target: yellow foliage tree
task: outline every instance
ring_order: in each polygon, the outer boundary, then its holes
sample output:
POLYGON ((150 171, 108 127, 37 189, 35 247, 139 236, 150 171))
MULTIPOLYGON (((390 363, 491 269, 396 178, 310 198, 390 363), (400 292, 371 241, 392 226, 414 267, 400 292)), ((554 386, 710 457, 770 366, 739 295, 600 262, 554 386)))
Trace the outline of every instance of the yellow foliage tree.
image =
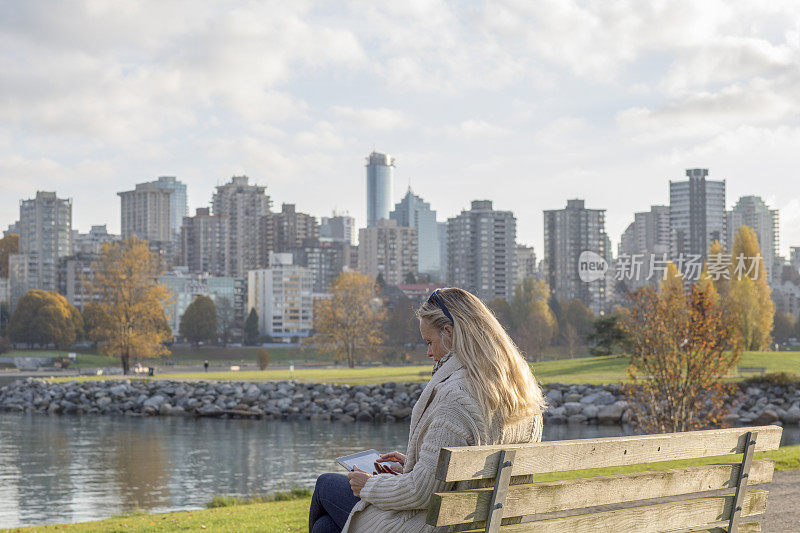
POLYGON ((150 251, 146 242, 133 235, 121 242, 105 243, 99 260, 93 265, 94 277, 86 281, 90 291, 100 298, 92 309, 95 315, 89 337, 97 343, 101 353, 120 358, 124 375, 129 373, 131 356, 148 358, 161 356, 169 353, 163 343, 171 338, 171 332, 164 313, 164 307, 171 299, 171 293, 157 281, 160 269, 157 259, 150 251))
POLYGON ((19 249, 19 235, 15 234, 10 234, 0 239, 0 277, 6 278, 9 277, 9 255, 18 253, 19 249))
POLYGON ((59 346, 67 346, 75 342, 83 333, 83 320, 77 309, 58 293, 36 289, 32 289, 25 293, 19 301, 9 321, 8 328, 8 334, 12 341, 45 346, 52 344, 59 346))
POLYGON ((546 281, 528 277, 517 283, 510 307, 513 330, 513 337, 523 353, 533 356, 539 360, 555 335, 558 335, 558 322, 548 302, 550 295, 550 288, 546 281))
POLYGON ((774 319, 775 307, 770 296, 771 291, 767 281, 767 273, 755 231, 747 226, 740 226, 737 230, 732 248, 730 290, 728 297, 728 307, 737 321, 738 328, 744 350, 767 350, 771 342, 771 332, 774 319))
POLYGON ((349 367, 354 367, 357 360, 365 356, 383 342, 383 328, 387 315, 375 282, 364 274, 353 272, 344 272, 331 283, 331 297, 318 301, 314 311, 314 335, 311 340, 320 348, 333 351, 337 359, 346 360, 349 367))

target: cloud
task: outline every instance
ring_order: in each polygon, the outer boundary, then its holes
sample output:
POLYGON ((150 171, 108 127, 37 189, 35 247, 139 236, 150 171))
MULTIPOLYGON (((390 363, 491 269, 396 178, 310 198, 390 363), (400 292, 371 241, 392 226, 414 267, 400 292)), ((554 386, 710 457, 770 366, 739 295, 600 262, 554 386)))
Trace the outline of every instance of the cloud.
POLYGON ((503 137, 511 134, 506 128, 481 120, 469 119, 463 121, 456 125, 450 125, 445 128, 446 134, 453 138, 472 139, 486 139, 503 137))
POLYGON ((357 109, 345 106, 332 106, 330 109, 331 114, 341 122, 345 123, 350 126, 364 130, 381 131, 389 131, 409 127, 412 123, 400 110, 385 108, 366 109, 368 108, 357 109))

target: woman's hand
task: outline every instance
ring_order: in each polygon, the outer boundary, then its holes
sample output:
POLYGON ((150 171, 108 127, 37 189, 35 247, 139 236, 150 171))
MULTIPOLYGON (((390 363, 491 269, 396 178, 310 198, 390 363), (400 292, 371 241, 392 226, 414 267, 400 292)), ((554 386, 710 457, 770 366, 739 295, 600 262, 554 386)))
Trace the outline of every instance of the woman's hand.
POLYGON ((354 496, 360 497, 360 491, 365 485, 367 480, 372 476, 354 466, 354 470, 348 473, 347 476, 350 481, 350 485, 353 492, 354 496))
POLYGON ((396 451, 385 454, 382 454, 376 462, 396 462, 400 464, 401 468, 398 468, 397 465, 390 465, 391 469, 399 473, 402 473, 402 466, 404 466, 406 461, 406 455, 396 451))

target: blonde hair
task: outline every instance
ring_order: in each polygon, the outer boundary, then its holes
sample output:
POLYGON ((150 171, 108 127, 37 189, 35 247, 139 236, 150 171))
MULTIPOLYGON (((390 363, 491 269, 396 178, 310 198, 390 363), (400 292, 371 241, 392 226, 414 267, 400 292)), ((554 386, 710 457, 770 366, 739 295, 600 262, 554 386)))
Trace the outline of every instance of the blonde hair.
POLYGON ((465 365, 469 382, 478 401, 484 408, 488 420, 499 415, 503 424, 511 424, 541 413, 546 409, 546 403, 541 390, 533 375, 530 367, 493 313, 473 294, 458 288, 438 289, 437 294, 453 318, 452 323, 433 297, 416 311, 417 317, 441 332, 446 325, 453 325, 453 336, 451 350, 465 365))

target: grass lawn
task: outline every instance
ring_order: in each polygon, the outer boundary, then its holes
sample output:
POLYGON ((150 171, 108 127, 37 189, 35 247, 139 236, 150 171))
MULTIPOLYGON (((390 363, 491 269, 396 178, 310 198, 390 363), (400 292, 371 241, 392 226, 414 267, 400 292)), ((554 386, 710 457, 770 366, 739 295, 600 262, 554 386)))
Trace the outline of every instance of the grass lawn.
MULTIPOLYGON (((352 368, 308 368, 296 369, 292 375, 288 369, 259 371, 259 370, 160 373, 154 378, 140 378, 149 379, 260 381, 294 379, 300 381, 356 384, 379 383, 390 381, 423 382, 429 380, 431 364, 421 365, 360 367, 352 368)), ((615 356, 598 356, 533 363, 534 374, 542 383, 609 383, 627 381, 626 371, 628 364, 627 358, 615 356)), ((800 352, 744 352, 739 366, 765 367, 768 372, 783 372, 800 375, 800 352)), ((86 376, 78 378, 55 378, 56 381, 110 379, 118 379, 122 376, 86 376)), ((734 372, 734 380, 743 379, 734 372)))
MULTIPOLYGON (((156 514, 138 514, 85 523, 18 528, 1 531, 30 532, 63 531, 73 533, 106 533, 127 532, 133 530, 145 530, 149 532, 196 531, 205 530, 227 532, 280 532, 307 531, 308 497, 294 500, 232 506, 201 510, 156 514)), ((641 466, 609 468, 537 475, 536 482, 543 482, 580 477, 615 474, 647 470, 656 470, 675 467, 726 462, 741 461, 741 454, 737 455, 657 463, 641 466)), ((776 451, 755 453, 755 458, 770 458, 776 460, 776 470, 787 470, 800 469, 800 445, 783 447, 776 451)))

